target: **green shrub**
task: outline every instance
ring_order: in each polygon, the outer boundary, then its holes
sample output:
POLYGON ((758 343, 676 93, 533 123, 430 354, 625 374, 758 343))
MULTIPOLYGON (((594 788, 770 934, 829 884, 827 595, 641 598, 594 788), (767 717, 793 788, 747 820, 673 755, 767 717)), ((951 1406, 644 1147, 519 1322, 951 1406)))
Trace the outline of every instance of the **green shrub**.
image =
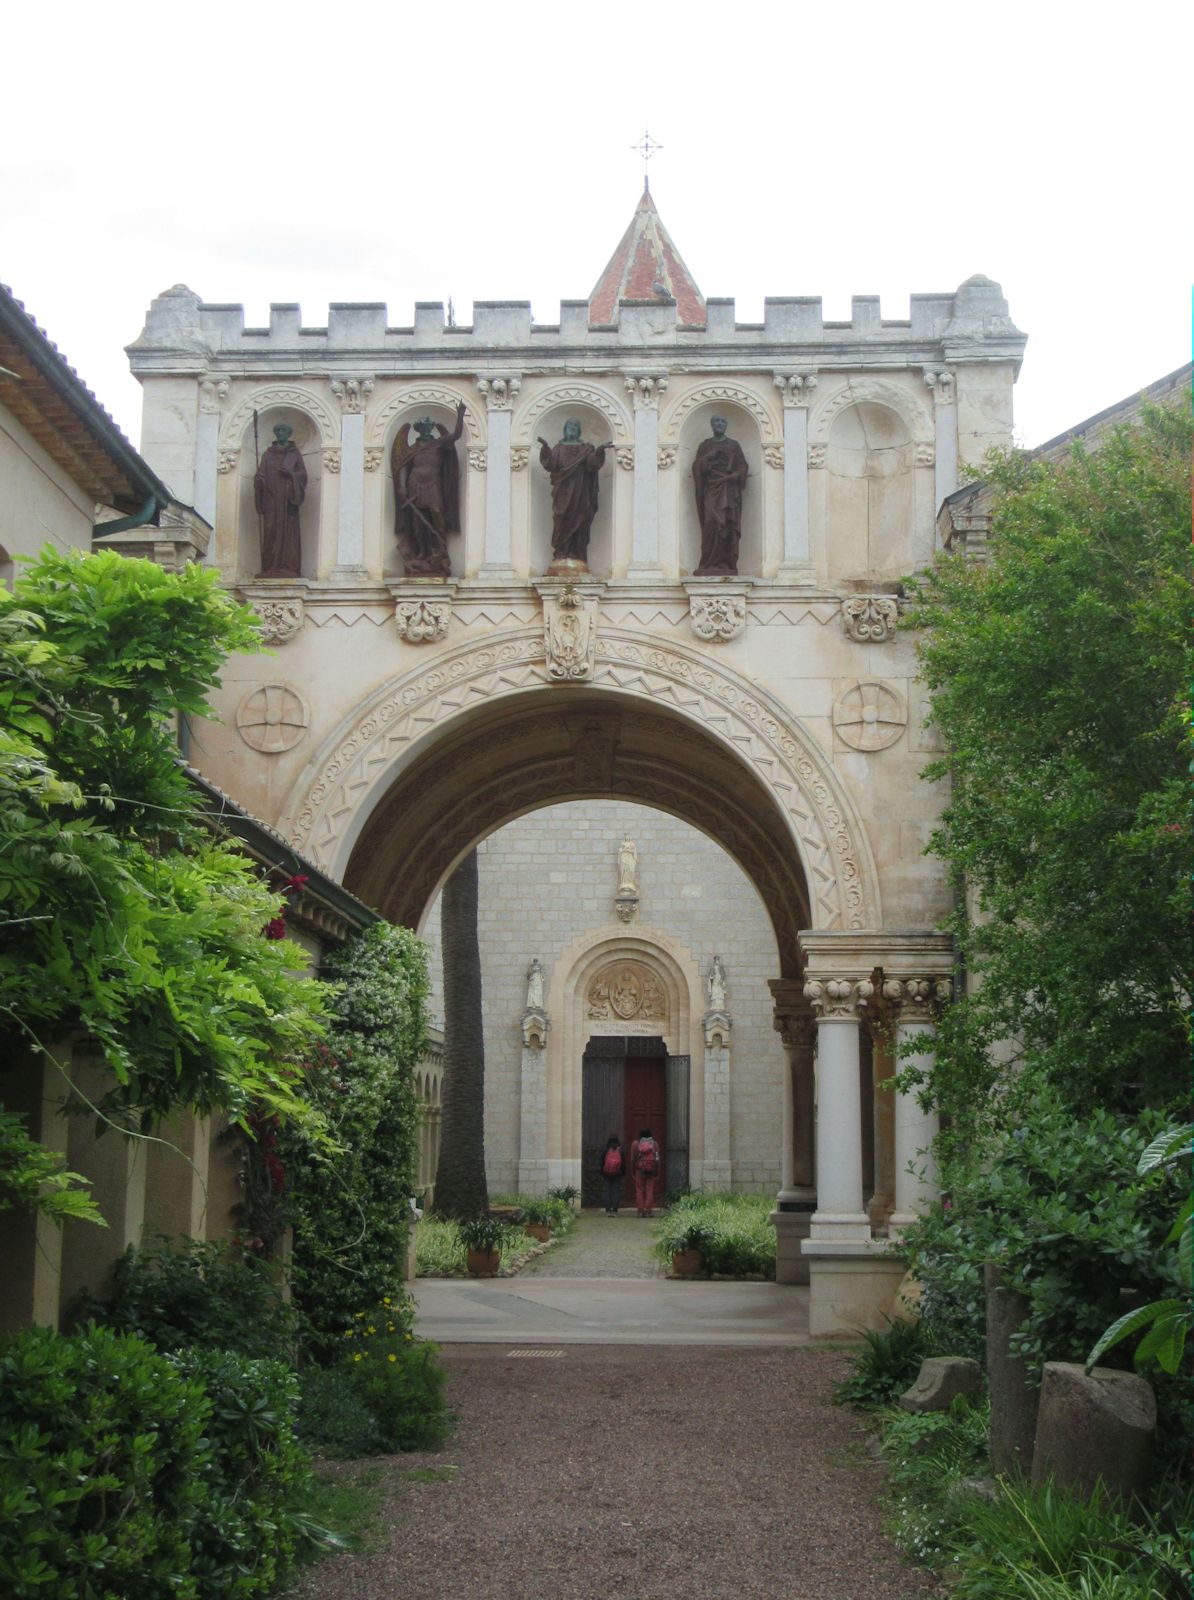
POLYGON ((865 1407, 888 1406, 916 1380, 922 1360, 938 1352, 931 1330, 922 1322, 889 1321, 884 1330, 863 1330, 863 1347, 847 1355, 853 1369, 850 1377, 837 1386, 834 1397, 837 1403, 865 1407))
POLYGON ((554 1235, 563 1236, 575 1226, 576 1212, 568 1201, 555 1195, 533 1196, 514 1193, 491 1196, 491 1207, 515 1207, 521 1211, 525 1222, 550 1226, 554 1235))
POLYGON ((307 1463, 293 1436, 294 1381, 283 1364, 210 1351, 182 1351, 166 1357, 135 1336, 91 1325, 68 1337, 39 1327, 0 1342, 0 1589, 14 1600, 168 1600, 243 1600, 266 1592, 287 1572, 301 1534, 289 1510, 307 1483, 307 1463))
POLYGON ((703 1267, 709 1272, 736 1277, 758 1274, 771 1279, 775 1276, 776 1234, 769 1219, 774 1201, 763 1195, 714 1194, 697 1191, 686 1194, 666 1211, 655 1227, 654 1254, 667 1263, 678 1249, 699 1248, 703 1267))
POLYGON ((925 1565, 941 1565, 949 1556, 958 1522, 974 1498, 959 1491, 960 1481, 987 1472, 989 1408, 958 1397, 946 1412, 910 1414, 895 1410, 888 1412, 880 1449, 888 1464, 893 1515, 892 1532, 904 1552, 925 1565))
POLYGON ((548 1197, 562 1201, 570 1207, 580 1198, 580 1190, 569 1184, 548 1189, 548 1197))
POLYGON ((512 1230, 511 1225, 499 1218, 488 1216, 480 1216, 457 1223, 458 1236, 467 1252, 499 1251, 512 1230))
POLYGON ((346 1334, 347 1354, 332 1368, 308 1367, 301 1373, 300 1435, 324 1455, 344 1457, 433 1448, 445 1439, 451 1420, 443 1398, 444 1375, 436 1359, 439 1348, 380 1318, 376 1321, 363 1320, 346 1334))
MULTIPOLYGON (((416 1271, 419 1276, 437 1275, 442 1276, 463 1275, 467 1272, 466 1247, 460 1231, 461 1225, 449 1219, 424 1218, 419 1224, 416 1236, 416 1271)), ((505 1225, 499 1248, 501 1257, 500 1271, 514 1271, 533 1253, 540 1249, 539 1242, 527 1235, 520 1226, 505 1225)))
POLYGON ((104 1299, 86 1296, 75 1309, 75 1321, 93 1320, 123 1332, 138 1334, 161 1351, 191 1346, 235 1352, 245 1358, 291 1356, 297 1341, 299 1320, 259 1261, 240 1257, 225 1245, 194 1240, 162 1240, 150 1250, 131 1246, 113 1266, 109 1292, 104 1299))

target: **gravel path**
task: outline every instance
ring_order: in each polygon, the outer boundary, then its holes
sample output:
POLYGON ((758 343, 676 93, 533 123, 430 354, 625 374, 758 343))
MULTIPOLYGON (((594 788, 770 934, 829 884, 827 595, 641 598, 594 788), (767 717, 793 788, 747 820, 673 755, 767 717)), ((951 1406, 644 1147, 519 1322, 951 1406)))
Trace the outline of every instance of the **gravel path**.
POLYGON ((580 1214, 575 1228, 567 1237, 523 1268, 519 1276, 566 1278, 651 1278, 664 1276, 664 1265, 650 1255, 653 1223, 624 1212, 616 1219, 591 1211, 580 1214))
POLYGON ((311 1600, 644 1600, 922 1600, 939 1593, 930 1578, 905 1564, 882 1533, 882 1468, 869 1453, 858 1417, 829 1403, 833 1384, 846 1370, 841 1356, 823 1350, 652 1346, 570 1346, 559 1356, 511 1358, 508 1346, 453 1345, 441 1352, 459 1425, 455 1439, 439 1453, 388 1458, 391 1477, 382 1532, 371 1554, 333 1558, 307 1573, 292 1594, 311 1600), (419 1482, 411 1471, 455 1466, 445 1481, 419 1482))

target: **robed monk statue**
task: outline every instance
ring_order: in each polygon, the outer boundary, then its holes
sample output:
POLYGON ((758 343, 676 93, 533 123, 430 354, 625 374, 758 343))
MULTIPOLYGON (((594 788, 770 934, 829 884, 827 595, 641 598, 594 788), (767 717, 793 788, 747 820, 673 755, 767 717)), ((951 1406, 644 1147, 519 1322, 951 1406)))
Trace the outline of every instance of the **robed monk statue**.
POLYGON ((428 416, 399 429, 393 447, 391 461, 396 506, 395 529, 406 576, 449 577, 451 568, 446 536, 460 532, 459 469, 456 446, 463 434, 465 404, 458 404, 455 430, 451 431, 428 416))
POLYGON ((302 563, 300 508, 305 497, 308 477, 301 453, 292 441, 293 429, 288 423, 278 423, 273 427, 274 441, 266 449, 259 462, 254 479, 254 499, 260 527, 261 550, 260 578, 296 578, 300 576, 302 563))
POLYGON ((701 535, 701 555, 695 576, 737 575, 742 513, 743 493, 748 475, 748 463, 740 445, 726 436, 726 418, 715 416, 711 420, 712 438, 703 441, 696 451, 693 473, 701 535))
POLYGON ((552 573, 587 569, 587 555, 592 523, 598 507, 598 475, 604 462, 604 452, 612 447, 612 443, 595 446, 582 442, 580 422, 570 418, 564 425, 562 440, 554 447, 539 436, 541 465, 550 473, 553 511, 552 543, 553 559, 548 571, 552 573))

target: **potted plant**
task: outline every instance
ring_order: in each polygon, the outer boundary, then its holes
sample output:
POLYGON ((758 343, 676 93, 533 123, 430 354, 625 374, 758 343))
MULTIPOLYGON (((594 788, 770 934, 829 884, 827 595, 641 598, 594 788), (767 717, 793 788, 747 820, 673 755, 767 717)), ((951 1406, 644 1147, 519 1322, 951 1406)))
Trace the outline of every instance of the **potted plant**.
POLYGON ((705 1270, 705 1249, 713 1240, 713 1230, 708 1223, 693 1220, 672 1236, 670 1241, 672 1249, 672 1271, 674 1276, 691 1278, 698 1276, 705 1270))
POLYGON ((552 1232, 553 1203, 549 1200, 530 1199, 525 1201, 522 1206, 524 1231, 531 1237, 540 1242, 546 1242, 551 1238, 552 1232))
POLYGON ((500 1266, 501 1248, 508 1231, 508 1224, 497 1217, 481 1216, 458 1223, 458 1233, 466 1252, 467 1270, 471 1276, 495 1276, 500 1266))

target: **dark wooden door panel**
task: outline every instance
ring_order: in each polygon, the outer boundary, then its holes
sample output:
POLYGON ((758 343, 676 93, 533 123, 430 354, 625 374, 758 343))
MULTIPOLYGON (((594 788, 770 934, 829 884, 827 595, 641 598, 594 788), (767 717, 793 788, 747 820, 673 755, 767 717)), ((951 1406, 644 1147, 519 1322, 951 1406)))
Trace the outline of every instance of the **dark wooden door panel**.
POLYGON ((582 1068, 582 1150, 581 1205, 598 1206, 602 1204, 602 1160, 608 1137, 621 1129, 623 1120, 625 1063, 623 1059, 585 1056, 582 1068))

